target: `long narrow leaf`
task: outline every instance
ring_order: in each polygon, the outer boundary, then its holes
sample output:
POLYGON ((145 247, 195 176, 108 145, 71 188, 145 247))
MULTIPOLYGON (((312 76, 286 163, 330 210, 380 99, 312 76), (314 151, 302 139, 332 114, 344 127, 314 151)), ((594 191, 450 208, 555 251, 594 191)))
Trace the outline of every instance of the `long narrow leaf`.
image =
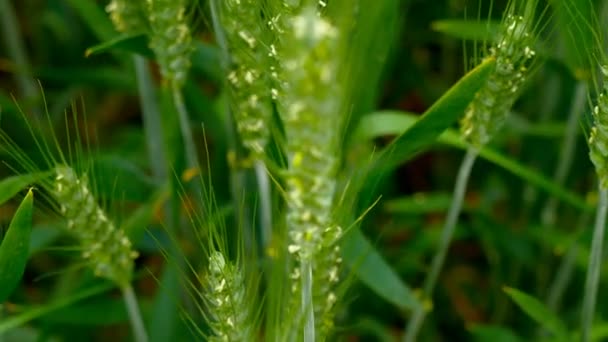
POLYGON ((416 123, 392 142, 378 158, 373 171, 382 173, 390 171, 412 158, 418 153, 427 148, 438 138, 441 133, 457 121, 463 114, 465 109, 485 82, 490 72, 494 68, 495 60, 491 59, 486 60, 462 78, 428 109, 416 123))
POLYGON ((397 274, 374 247, 367 239, 358 228, 352 228, 345 236, 342 243, 344 260, 360 281, 370 288, 378 295, 399 308, 406 311, 413 310, 421 305, 409 287, 401 280, 397 274))
MULTIPOLYGON (((550 179, 491 148, 485 147, 480 152, 481 157, 508 171, 526 182, 534 185, 570 205, 576 208, 587 211, 594 209, 579 195, 570 191, 555 183, 550 179)), ((361 120, 357 134, 359 138, 370 139, 385 135, 393 135, 412 130, 417 121, 417 117, 413 114, 402 112, 392 112, 379 112, 368 115, 361 120)), ((439 137, 438 142, 462 149, 466 149, 467 145, 461 138, 459 134, 452 130, 448 130, 439 137)))
POLYGON ((32 224, 33 200, 33 193, 31 189, 30 190, 18 208, 10 224, 7 232, 0 246, 0 303, 5 301, 20 282, 23 275, 29 254, 29 246, 32 224))

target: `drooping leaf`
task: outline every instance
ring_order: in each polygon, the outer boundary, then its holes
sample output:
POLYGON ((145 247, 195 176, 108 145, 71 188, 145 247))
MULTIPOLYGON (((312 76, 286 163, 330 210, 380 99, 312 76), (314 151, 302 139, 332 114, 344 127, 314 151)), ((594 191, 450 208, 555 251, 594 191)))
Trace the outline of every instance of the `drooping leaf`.
MULTIPOLYGON (((545 176, 494 150, 488 147, 484 147, 480 152, 481 157, 503 168, 528 183, 532 184, 565 202, 579 209, 588 211, 594 209, 581 196, 557 184, 545 176)), ((378 112, 365 116, 361 121, 357 131, 357 136, 360 138, 370 139, 385 135, 394 135, 411 130, 417 123, 418 118, 414 114, 403 112, 384 111, 386 112, 378 112)), ((438 142, 462 149, 466 149, 467 146, 458 133, 452 130, 448 130, 439 136, 438 142)))
POLYGON ((489 21, 450 19, 448 20, 438 20, 431 23, 431 28, 436 31, 440 32, 461 40, 468 40, 489 41, 493 40, 500 28, 500 21, 489 21))
POLYGON ((45 172, 36 173, 24 174, 13 176, 8 177, 0 181, 0 205, 5 203, 12 198, 21 191, 32 185, 42 178, 46 177, 49 174, 45 172))
POLYGON ((568 335, 566 327, 562 321, 541 302, 537 299, 523 292, 513 288, 505 287, 504 290, 520 309, 526 313, 531 318, 552 334, 557 338, 563 340, 567 340, 568 335))
POLYGON ((399 277, 389 264, 385 261, 381 255, 362 233, 358 228, 352 228, 344 237, 342 243, 343 258, 345 262, 355 274, 359 280, 371 289, 377 294, 400 309, 410 311, 418 308, 421 304, 415 296, 412 291, 399 277))
POLYGON ((420 214, 436 212, 442 212, 448 209, 452 199, 452 195, 448 193, 418 193, 411 196, 393 199, 388 201, 384 204, 384 208, 387 212, 395 214, 420 214))
POLYGON ((462 78, 428 109, 417 122, 398 137, 381 153, 377 160, 370 176, 373 176, 378 173, 382 174, 391 171, 399 165, 411 159, 418 153, 429 147, 439 136, 442 132, 448 128, 460 118, 478 90, 482 87, 495 64, 495 59, 486 59, 478 66, 462 78))
POLYGON ((11 222, 4 238, 0 246, 0 303, 5 301, 20 282, 23 275, 29 254, 29 247, 32 224, 33 204, 33 191, 30 189, 28 193, 18 208, 11 222))
POLYGON ((86 57, 104 53, 113 50, 137 53, 147 57, 150 57, 154 56, 153 51, 149 48, 147 36, 142 33, 137 33, 135 34, 123 34, 115 37, 109 40, 88 48, 85 52, 86 57))
POLYGON ((104 284, 85 289, 47 304, 25 308, 15 315, 0 321, 0 334, 20 326, 28 322, 52 313, 58 310, 69 306, 79 301, 103 293, 115 287, 111 284, 104 284))
POLYGON ((521 342, 524 340, 522 338, 516 335, 513 331, 503 327, 491 325, 474 325, 468 329, 473 337, 474 341, 481 342, 521 342))

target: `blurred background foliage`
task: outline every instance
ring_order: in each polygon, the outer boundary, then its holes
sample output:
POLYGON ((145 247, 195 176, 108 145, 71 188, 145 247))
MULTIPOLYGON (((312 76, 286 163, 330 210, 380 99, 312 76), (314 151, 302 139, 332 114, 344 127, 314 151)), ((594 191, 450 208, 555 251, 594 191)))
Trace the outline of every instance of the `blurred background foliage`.
MULTIPOLYGON (((475 166, 461 217, 421 340, 438 341, 459 341, 499 339, 506 341, 529 340, 542 336, 533 320, 524 315, 502 290, 506 286, 517 288, 547 303, 570 327, 577 328, 595 198, 595 180, 583 134, 589 122, 586 94, 581 105, 576 103, 576 91, 585 81, 585 59, 579 55, 584 42, 571 39, 571 23, 557 0, 548 3, 551 22, 540 41, 542 61, 502 133, 492 142, 491 153, 475 166), (564 270, 564 259, 572 263, 561 296, 550 298, 564 270)), ((98 45, 118 37, 104 10, 105 2, 90 0, 0 0, 15 9, 16 27, 27 52, 28 64, 15 64, 4 35, 0 41, 0 89, 1 125, 34 160, 38 151, 19 119, 18 105, 30 116, 41 115, 45 100, 57 137, 65 137, 64 110, 74 105, 87 116, 75 125, 88 134, 95 156, 96 187, 123 227, 134 227, 136 246, 141 252, 135 284, 155 340, 181 340, 192 337, 179 318, 180 310, 167 292, 177 284, 163 270, 168 266, 159 248, 170 246, 161 224, 166 221, 162 208, 168 194, 152 175, 144 138, 134 69, 130 57, 133 52, 152 57, 144 38, 136 37, 106 49, 98 45), (19 84, 19 76, 30 80, 30 85, 19 84), (96 45, 99 51, 85 52, 96 45)), ((370 72, 381 66, 379 87, 361 91, 363 108, 350 126, 348 134, 355 134, 360 117, 365 125, 362 135, 354 135, 367 147, 347 150, 347 158, 365 158, 373 143, 379 150, 403 130, 397 123, 423 112, 470 68, 473 52, 460 38, 478 37, 478 15, 486 20, 490 1, 438 0, 403 0, 395 18, 394 36, 384 36, 383 27, 374 31, 380 48, 388 48, 387 59, 370 60, 370 72), (389 114, 382 119, 365 119, 373 111, 389 114), (466 18, 473 19, 470 23, 453 22, 466 18), (378 133, 368 132, 376 124, 378 133)), ((72 242, 60 234, 49 206, 35 219, 30 260, 23 284, 4 307, 7 315, 32 312, 33 307, 50 312, 6 334, 9 340, 61 340, 68 341, 129 339, 126 313, 117 294, 105 287, 92 287, 96 282, 70 261, 74 253, 72 242), (76 301, 86 288, 87 299, 76 301)), ((455 174, 463 152, 444 135, 439 142, 400 166, 360 200, 372 203, 380 193, 383 199, 363 220, 362 230, 403 282, 416 291, 424 279, 450 200, 455 174)), ((220 210, 234 220, 230 187, 230 170, 236 168, 226 119, 222 114, 221 70, 206 3, 194 7, 197 49, 193 57, 194 66, 184 92, 199 150, 202 158, 203 176, 210 175, 220 210)), ((339 317, 339 336, 348 340, 398 340, 407 321, 408 312, 355 279, 339 317)), ((18 202, 10 201, 0 209, 0 222, 6 227, 18 202)), ((183 149, 176 137, 166 137, 166 152, 177 154, 183 149)), ((507 1, 493 1, 492 19, 499 20, 507 1)), ((188 256, 198 245, 184 237, 179 245, 188 256)), ((608 307, 599 302, 598 317, 607 316, 608 307)), ((160 77, 153 61, 149 66, 158 85, 160 77)), ((607 7, 604 0, 592 4, 597 11, 607 7)), ((49 134, 48 124, 43 123, 40 134, 49 134)), ((7 166, 2 164, 3 177, 11 174, 7 166)), ((578 1, 583 9, 586 1, 578 1)))

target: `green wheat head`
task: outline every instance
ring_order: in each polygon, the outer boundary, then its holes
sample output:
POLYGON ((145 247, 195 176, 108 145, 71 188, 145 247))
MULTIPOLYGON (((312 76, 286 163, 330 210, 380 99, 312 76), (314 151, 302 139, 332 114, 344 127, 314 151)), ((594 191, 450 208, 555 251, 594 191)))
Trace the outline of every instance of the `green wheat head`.
POLYGON ((498 37, 490 49, 488 57, 496 59, 496 67, 489 77, 484 87, 479 90, 471 104, 469 105, 461 122, 461 133, 468 142, 477 147, 487 144, 491 139, 502 127, 516 99, 518 94, 530 74, 530 67, 536 54, 534 44, 535 40, 534 31, 536 20, 534 14, 537 1, 531 1, 526 4, 525 14, 518 10, 517 2, 512 3, 501 23, 501 29, 498 37))
POLYGON ((209 339, 211 341, 253 341, 255 334, 253 320, 254 314, 246 296, 250 295, 246 284, 244 271, 236 265, 226 260, 223 253, 218 251, 210 251, 208 271, 204 277, 206 285, 205 295, 208 305, 210 326, 213 334, 209 339))
POLYGON ((261 13, 263 9, 261 2, 252 0, 229 0, 220 2, 220 16, 222 25, 225 32, 230 58, 230 64, 227 78, 230 89, 232 107, 236 126, 244 146, 255 154, 262 154, 269 138, 270 131, 268 127, 272 114, 271 95, 268 89, 270 84, 267 74, 273 47, 270 42, 267 26, 262 17, 261 13))
POLYGON ((119 32, 127 33, 131 33, 144 31, 148 28, 148 23, 143 0, 113 0, 106 6, 106 10, 109 14, 114 25, 119 32))
MULTIPOLYGON (((134 266, 134 260, 138 255, 128 237, 113 222, 99 204, 84 172, 77 172, 72 164, 72 158, 76 158, 76 162, 81 168, 83 162, 82 149, 77 146, 74 150, 70 149, 68 154, 69 160, 65 156, 59 145, 56 135, 52 132, 53 141, 48 142, 37 133, 27 117, 22 113, 22 118, 44 161, 43 166, 39 166, 16 144, 6 131, 0 130, 0 141, 4 150, 16 163, 14 170, 19 173, 43 173, 48 176, 43 178, 37 183, 50 195, 59 212, 66 220, 68 233, 77 240, 82 258, 87 266, 91 268, 96 276, 107 279, 120 286, 128 285, 132 277, 134 266)), ((77 133, 77 142, 82 143, 77 133)))
POLYGON ((54 179, 53 196, 60 205, 60 212, 66 218, 68 230, 78 239, 82 250, 82 256, 94 271, 95 275, 112 281, 122 286, 130 283, 134 266, 133 260, 139 255, 134 251, 131 243, 122 230, 117 228, 97 202, 92 193, 86 176, 78 177, 74 169, 65 165, 56 165, 55 170, 56 175, 54 179))
POLYGON ((187 0, 146 0, 148 18, 150 25, 150 45, 156 56, 163 78, 171 87, 180 88, 184 85, 191 65, 190 59, 190 55, 193 50, 191 31, 186 10, 187 0))

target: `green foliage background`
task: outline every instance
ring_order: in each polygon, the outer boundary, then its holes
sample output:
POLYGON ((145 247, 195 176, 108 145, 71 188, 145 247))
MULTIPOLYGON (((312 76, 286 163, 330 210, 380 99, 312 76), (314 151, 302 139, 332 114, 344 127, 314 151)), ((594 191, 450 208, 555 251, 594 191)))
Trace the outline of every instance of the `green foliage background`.
MULTIPOLYGON (((577 338, 593 214, 597 200, 595 175, 584 139, 590 120, 586 94, 577 104, 576 90, 587 85, 590 39, 587 25, 579 18, 574 22, 562 1, 554 0, 546 4, 549 22, 538 42, 541 60, 502 132, 482 152, 469 185, 462 214, 432 302, 416 297, 433 255, 465 146, 455 126, 487 71, 483 66, 463 80, 473 61, 472 40, 490 39, 506 5, 505 1, 486 2, 403 0, 382 0, 400 9, 396 12, 371 12, 360 33, 373 43, 355 48, 352 103, 354 108, 344 140, 344 182, 351 180, 358 191, 349 192, 344 217, 357 217, 366 211, 360 226, 350 231, 342 241, 349 285, 338 311, 336 340, 399 341, 412 309, 420 305, 432 308, 419 339, 425 341, 548 340, 577 338), (555 297, 557 285, 564 285, 563 294, 555 297), (491 6, 490 25, 484 25, 491 6)), ((143 129, 132 55, 147 57, 153 85, 160 85, 160 74, 144 36, 119 36, 104 10, 105 2, 90 0, 0 0, 15 9, 17 21, 11 31, 24 44, 28 63, 15 64, 5 35, 0 40, 0 125, 33 160, 40 161, 40 152, 20 119, 19 106, 47 138, 53 128, 62 145, 75 144, 65 139, 64 109, 74 106, 87 117, 69 123, 89 136, 98 194, 140 251, 134 287, 139 297, 152 341, 191 340, 199 339, 179 316, 193 308, 179 306, 181 273, 173 261, 167 261, 163 253, 176 247, 193 261, 205 253, 187 231, 187 205, 179 208, 184 217, 166 217, 163 207, 181 194, 155 176, 143 129), (35 117, 43 117, 45 100, 50 119, 39 124, 35 117), (33 90, 18 84, 21 76, 33 83, 33 90), (186 228, 166 232, 175 223, 186 228)), ((21 284, 0 310, 0 336, 6 341, 65 341, 130 339, 128 318, 117 290, 97 280, 74 261, 74 242, 65 236, 44 192, 38 195, 27 264, 21 284)), ((255 208, 257 192, 252 174, 240 174, 250 166, 237 142, 225 112, 221 58, 211 27, 206 1, 192 7, 195 48, 184 96, 200 157, 203 183, 213 193, 219 213, 225 216, 230 234, 256 220, 238 205, 255 208), (236 181, 248 190, 237 200, 232 190, 236 181)), ((163 114, 163 132, 174 132, 160 141, 174 174, 189 186, 200 179, 189 179, 177 122, 167 93, 157 90, 163 114)), ((29 184, 35 183, 35 175, 14 179, 9 156, 3 154, 0 221, 5 232, 29 184)), ((601 295, 607 284, 603 271, 593 336, 598 342, 608 335, 604 318, 608 312, 601 295)), ((601 19, 608 8, 607 1, 566 1, 583 13, 599 12, 601 19)))

